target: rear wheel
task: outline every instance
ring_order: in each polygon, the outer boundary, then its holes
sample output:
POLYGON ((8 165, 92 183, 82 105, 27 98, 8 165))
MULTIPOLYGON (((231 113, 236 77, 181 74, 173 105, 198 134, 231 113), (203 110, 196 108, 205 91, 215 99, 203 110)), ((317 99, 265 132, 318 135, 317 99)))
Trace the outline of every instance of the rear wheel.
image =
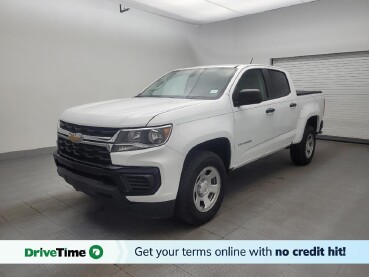
POLYGON ((184 166, 182 174, 176 202, 175 213, 176 217, 185 222, 194 225, 200 225, 212 219, 217 212, 222 202, 224 195, 224 191, 226 180, 226 171, 223 162, 217 155, 212 152, 206 151, 197 151, 188 158, 184 166))
POLYGON ((292 145, 290 148, 290 155, 293 162, 298 165, 306 165, 310 163, 314 155, 316 143, 316 133, 313 127, 308 125, 305 129, 303 137, 300 143, 292 145))

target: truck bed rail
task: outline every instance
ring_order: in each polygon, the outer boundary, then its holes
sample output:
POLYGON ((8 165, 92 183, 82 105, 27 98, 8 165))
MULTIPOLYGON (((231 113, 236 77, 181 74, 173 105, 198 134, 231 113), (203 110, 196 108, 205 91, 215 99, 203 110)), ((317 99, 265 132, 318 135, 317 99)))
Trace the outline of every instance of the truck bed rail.
POLYGON ((297 95, 298 96, 307 95, 314 94, 318 94, 323 92, 321 91, 314 91, 302 90, 298 90, 296 91, 297 95))

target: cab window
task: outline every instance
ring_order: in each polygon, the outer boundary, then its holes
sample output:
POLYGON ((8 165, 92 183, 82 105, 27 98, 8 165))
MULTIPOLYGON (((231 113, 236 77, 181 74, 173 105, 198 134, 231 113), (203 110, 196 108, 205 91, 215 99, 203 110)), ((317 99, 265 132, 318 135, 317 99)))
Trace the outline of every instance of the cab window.
POLYGON ((267 99, 266 88, 264 78, 261 70, 259 69, 250 69, 252 70, 247 70, 242 76, 238 82, 237 86, 236 87, 236 91, 239 92, 244 89, 259 89, 262 96, 262 99, 265 100, 267 99))
POLYGON ((268 88, 268 99, 274 99, 286 96, 290 93, 290 89, 287 77, 286 76, 283 72, 275 70, 271 70, 269 69, 268 68, 267 73, 269 77, 270 84, 270 88, 268 88))

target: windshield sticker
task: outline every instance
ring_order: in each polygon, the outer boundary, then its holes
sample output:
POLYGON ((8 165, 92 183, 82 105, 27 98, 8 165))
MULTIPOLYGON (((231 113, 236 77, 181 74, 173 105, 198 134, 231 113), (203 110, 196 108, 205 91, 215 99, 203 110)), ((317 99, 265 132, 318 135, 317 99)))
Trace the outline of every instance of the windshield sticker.
POLYGON ((218 90, 212 90, 211 89, 210 94, 217 94, 218 92, 218 90))

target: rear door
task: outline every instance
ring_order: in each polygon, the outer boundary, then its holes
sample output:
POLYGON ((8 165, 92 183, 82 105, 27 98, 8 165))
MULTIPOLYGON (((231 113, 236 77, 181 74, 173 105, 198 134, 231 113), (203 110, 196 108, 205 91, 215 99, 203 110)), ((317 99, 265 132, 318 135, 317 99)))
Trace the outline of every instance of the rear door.
POLYGON ((267 100, 268 108, 271 112, 269 113, 272 123, 271 131, 272 133, 268 151, 272 151, 288 144, 292 142, 295 132, 298 114, 298 106, 297 97, 290 86, 290 84, 287 75, 282 71, 271 69, 263 69, 263 73, 266 80, 267 88, 267 100))

